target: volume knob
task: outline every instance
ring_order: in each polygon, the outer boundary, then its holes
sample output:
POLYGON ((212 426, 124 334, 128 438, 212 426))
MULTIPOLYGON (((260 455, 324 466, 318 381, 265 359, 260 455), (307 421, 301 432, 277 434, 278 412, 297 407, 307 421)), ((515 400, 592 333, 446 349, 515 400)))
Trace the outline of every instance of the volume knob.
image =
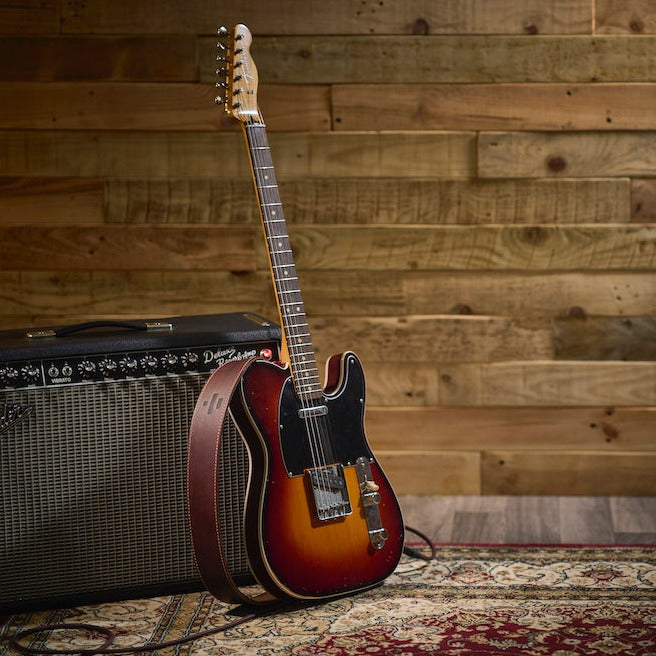
POLYGON ((129 357, 125 357, 119 362, 119 366, 122 372, 128 374, 132 374, 136 372, 138 364, 135 358, 129 357))
POLYGON ((78 371, 83 378, 88 379, 92 377, 96 370, 96 364, 88 360, 84 360, 78 364, 78 371))

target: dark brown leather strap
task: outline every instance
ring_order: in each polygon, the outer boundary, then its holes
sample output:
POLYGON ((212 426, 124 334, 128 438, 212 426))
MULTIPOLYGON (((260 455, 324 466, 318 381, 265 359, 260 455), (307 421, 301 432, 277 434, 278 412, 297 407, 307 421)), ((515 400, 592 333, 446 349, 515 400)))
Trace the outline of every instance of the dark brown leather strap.
POLYGON ((246 360, 228 362, 215 371, 210 377, 202 390, 195 407, 189 434, 187 474, 187 493, 192 541, 197 564, 202 579, 210 593, 223 601, 231 603, 263 604, 275 599, 268 593, 250 595, 241 591, 233 579, 223 548, 217 493, 218 474, 223 464, 221 460, 221 442, 223 426, 227 416, 230 402, 243 374, 256 358, 246 360))

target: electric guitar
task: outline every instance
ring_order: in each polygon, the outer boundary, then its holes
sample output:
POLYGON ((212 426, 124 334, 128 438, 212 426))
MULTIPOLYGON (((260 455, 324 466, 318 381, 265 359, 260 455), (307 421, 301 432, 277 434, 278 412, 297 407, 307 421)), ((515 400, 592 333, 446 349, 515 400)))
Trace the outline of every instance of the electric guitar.
POLYGON ((361 363, 352 351, 332 356, 327 362, 325 387, 321 384, 278 189, 264 122, 257 101, 258 74, 250 53, 251 35, 246 25, 239 24, 223 35, 227 41, 218 45, 226 81, 216 85, 224 88, 225 98, 218 98, 228 115, 240 121, 246 139, 282 327, 281 363, 258 359, 249 365, 241 375, 229 408, 247 446, 251 467, 244 514, 245 540, 249 564, 258 582, 274 597, 307 600, 324 599, 369 588, 383 581, 395 568, 403 551, 404 529, 400 509, 393 490, 372 453, 364 433, 365 382, 361 363))

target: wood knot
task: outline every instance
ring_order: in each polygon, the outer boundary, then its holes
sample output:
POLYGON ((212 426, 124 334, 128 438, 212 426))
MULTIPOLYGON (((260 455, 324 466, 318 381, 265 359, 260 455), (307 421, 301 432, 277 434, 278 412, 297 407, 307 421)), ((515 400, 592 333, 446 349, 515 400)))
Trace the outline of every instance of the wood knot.
POLYGON ((457 304, 453 306, 452 311, 454 314, 465 315, 469 315, 473 314, 473 310, 469 305, 461 303, 457 303, 457 304))
POLYGON ((546 161, 548 169, 554 172, 561 172, 566 168, 567 164, 566 160, 561 156, 549 156, 546 161))
POLYGON ((568 316, 572 318, 582 319, 586 319, 586 313, 583 307, 577 306, 571 306, 568 311, 568 316))
POLYGON ((524 229, 524 237, 527 242, 534 245, 538 245, 546 241, 547 237, 546 231, 539 226, 531 226, 524 229))
POLYGON ((526 34, 534 35, 539 33, 539 29, 538 26, 533 23, 532 23, 525 25, 523 29, 526 34))
POLYGON ((602 430, 608 439, 606 440, 608 441, 619 438, 619 431, 613 426, 604 422, 602 425, 602 430))
POLYGON ((302 49, 299 53, 300 57, 306 59, 311 57, 311 53, 310 50, 306 49, 302 49))
POLYGON ((640 33, 644 32, 645 26, 644 22, 640 18, 635 18, 630 21, 629 26, 631 31, 635 33, 640 33))
POLYGON ((423 18, 419 18, 414 21, 412 28, 412 35, 429 35, 429 25, 427 21, 423 18))

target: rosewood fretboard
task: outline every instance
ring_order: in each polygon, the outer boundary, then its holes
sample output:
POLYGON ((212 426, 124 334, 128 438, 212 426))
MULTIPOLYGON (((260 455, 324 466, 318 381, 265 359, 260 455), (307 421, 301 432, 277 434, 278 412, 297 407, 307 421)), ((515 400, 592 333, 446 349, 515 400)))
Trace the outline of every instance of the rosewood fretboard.
POLYGON ((312 400, 321 396, 322 392, 315 356, 296 270, 264 123, 260 122, 243 123, 250 156, 252 169, 264 230, 283 331, 286 341, 295 388, 301 400, 312 400))

